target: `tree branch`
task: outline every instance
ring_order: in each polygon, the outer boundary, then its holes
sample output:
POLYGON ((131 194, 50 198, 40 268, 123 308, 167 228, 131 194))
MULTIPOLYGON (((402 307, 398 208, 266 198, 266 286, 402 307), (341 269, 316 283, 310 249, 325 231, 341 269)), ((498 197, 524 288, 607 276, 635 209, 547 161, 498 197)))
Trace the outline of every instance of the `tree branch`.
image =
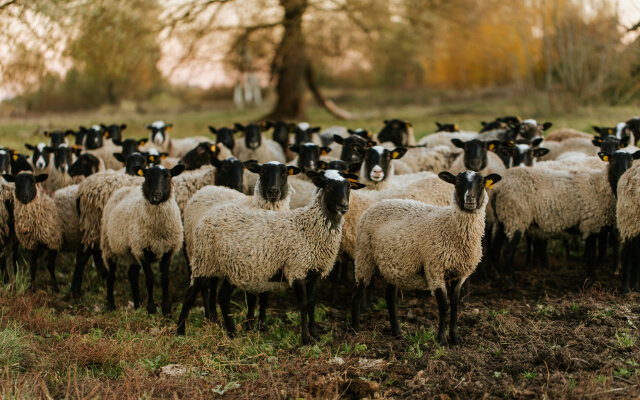
POLYGON ((317 102, 330 113, 339 119, 348 120, 357 119, 359 116, 341 108, 332 101, 326 98, 321 92, 315 81, 314 74, 311 64, 308 61, 305 70, 305 78, 308 86, 317 102))

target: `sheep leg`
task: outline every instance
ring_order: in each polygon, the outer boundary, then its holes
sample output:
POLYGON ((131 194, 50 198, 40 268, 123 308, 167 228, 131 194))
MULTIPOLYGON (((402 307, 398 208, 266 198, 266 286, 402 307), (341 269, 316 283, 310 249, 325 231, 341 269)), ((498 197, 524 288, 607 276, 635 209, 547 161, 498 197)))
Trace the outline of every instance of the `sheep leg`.
POLYGON ((385 292, 385 297, 387 305, 391 327, 392 335, 397 337, 401 337, 402 333, 399 324, 397 314, 397 291, 396 287, 392 284, 388 283, 385 292))
POLYGON ((365 294, 362 298, 362 302, 361 306, 363 312, 368 312, 369 309, 373 301, 373 294, 375 278, 375 275, 373 275, 369 283, 366 287, 365 290, 365 294))
POLYGON ((521 232, 516 232, 512 238, 508 239, 503 251, 503 273, 504 283, 507 290, 511 290, 515 287, 513 278, 514 260, 516 250, 521 237, 521 232))
POLYGON ((462 343, 461 337, 460 337, 458 329, 458 311, 460 300, 460 292, 464 281, 458 280, 451 282, 448 292, 451 312, 450 315, 449 338, 452 345, 458 345, 462 343))
POLYGON ((351 320, 352 328, 356 331, 360 331, 360 321, 361 305, 364 300, 365 292, 366 288, 363 283, 358 283, 354 294, 352 300, 352 322, 351 320))
POLYGON ((311 341, 308 324, 307 309, 307 300, 306 285, 304 280, 298 279, 293 282, 293 288, 296 295, 297 303, 300 314, 301 332, 301 340, 304 345, 308 345, 311 341))
POLYGON ((54 292, 59 292, 59 287, 56 279, 55 272, 55 265, 58 252, 55 250, 49 250, 47 266, 49 272, 51 277, 52 283, 52 288, 54 292))
POLYGON ((334 267, 330 273, 328 279, 331 285, 330 300, 331 303, 334 304, 337 302, 337 295, 340 277, 340 271, 341 262, 336 260, 334 267))
POLYGON ((182 250, 185 261, 187 272, 188 281, 192 280, 191 279, 191 267, 190 262, 186 249, 186 241, 183 241, 183 245, 182 250))
POLYGON ((9 281, 9 277, 7 263, 7 257, 1 255, 0 260, 0 267, 2 270, 4 284, 7 284, 9 281))
POLYGON ((102 256, 102 252, 98 245, 92 251, 92 255, 95 266, 98 273, 99 277, 103 280, 107 278, 108 272, 106 268, 105 267, 102 256))
POLYGON ((498 273, 500 266, 500 256, 506 237, 503 226, 499 224, 496 234, 493 239, 489 251, 488 261, 490 261, 490 265, 489 276, 497 279, 498 273))
POLYGON ((107 305, 110 310, 115 310, 114 293, 114 289, 115 275, 117 264, 114 260, 107 260, 108 265, 107 286, 107 305))
POLYGON ((207 293, 206 295, 207 290, 210 290, 208 296, 208 302, 209 314, 208 319, 213 322, 217 320, 217 302, 218 298, 216 293, 217 293, 218 278, 214 277, 215 278, 209 278, 209 287, 203 284, 202 289, 203 301, 206 301, 207 293))
POLYGON ((320 337, 316 329, 315 318, 316 296, 316 286, 319 276, 313 272, 308 278, 306 285, 307 301, 308 314, 309 322, 309 329, 310 335, 314 338, 320 337))
POLYGON ((220 306, 225 328, 229 337, 233 337, 236 331, 235 326, 232 315, 230 309, 230 300, 233 289, 233 287, 229 281, 225 279, 222 284, 222 285, 218 294, 218 299, 220 306))
POLYGON ((128 277, 131 287, 132 297, 133 299, 134 309, 138 309, 141 303, 140 298, 139 276, 140 268, 139 264, 135 263, 132 263, 129 268, 128 273, 128 277))
POLYGON ((246 320, 244 325, 246 330, 254 330, 255 314, 255 310, 257 299, 257 295, 253 293, 247 292, 246 291, 247 307, 247 315, 246 320))
POLYGON ((30 288, 31 292, 36 290, 36 282, 37 266, 37 262, 39 254, 39 249, 37 248, 34 250, 29 250, 28 252, 30 268, 30 273, 31 279, 30 288))
POLYGON ((185 330, 186 320, 188 316, 190 310, 193 306, 195 302, 197 296, 201 291, 203 287, 206 288, 206 278, 200 278, 195 279, 192 285, 190 285, 185 296, 185 297, 177 323, 177 335, 185 335, 185 330))
POLYGON ((525 250, 526 248, 525 266, 528 266, 532 260, 533 257, 534 259, 536 255, 535 248, 535 243, 533 239, 529 236, 526 237, 526 241, 525 250), (532 249, 533 246, 533 251, 532 249))
POLYGON ((640 243, 639 237, 633 240, 633 254, 630 258, 630 264, 629 264, 632 289, 637 292, 640 291, 640 269, 639 265, 637 261, 640 256, 640 250, 638 247, 640 243))
POLYGON ((624 295, 630 291, 631 272, 633 260, 632 260, 634 253, 632 249, 633 241, 628 241, 623 244, 622 253, 622 287, 621 291, 624 295))
POLYGON ((548 264, 547 247, 548 243, 547 239, 534 239, 533 244, 533 254, 536 266, 544 268, 548 268, 548 264))
POLYGON ((267 315, 266 311, 267 311, 269 296, 269 292, 264 292, 259 294, 259 316, 258 327, 260 331, 267 331, 267 326, 266 319, 267 315))
POLYGON ((618 269, 619 255, 619 232, 617 228, 613 228, 610 232, 609 239, 609 244, 612 250, 612 270, 615 271, 618 269))
POLYGON ((147 310, 149 314, 154 314, 157 308, 155 304, 153 294, 154 280, 154 276, 153 271, 151 267, 150 261, 154 257, 146 250, 141 260, 142 268, 144 272, 146 284, 147 294, 147 310))
POLYGON ((446 292, 445 294, 446 285, 445 288, 440 287, 435 290, 435 294, 437 302, 439 314, 438 343, 442 346, 447 346, 446 327, 446 321, 448 305, 447 296, 446 292))
POLYGON ((173 254, 170 252, 163 255, 160 261, 161 278, 162 294, 162 312, 165 317, 171 313, 171 306, 169 298, 169 269, 171 261, 173 254))
POLYGON ((585 241, 584 260, 586 267, 589 280, 592 282, 594 281, 595 270, 596 244, 597 234, 590 234, 585 241))
POLYGON ((606 229, 602 229, 598 235, 597 259, 596 264, 597 268, 602 268, 604 265, 606 259, 607 251, 608 239, 610 230, 606 229))
POLYGON ((84 269, 91 253, 86 249, 82 248, 77 251, 76 256, 76 261, 72 278, 71 291, 73 298, 78 298, 82 295, 81 289, 84 269))

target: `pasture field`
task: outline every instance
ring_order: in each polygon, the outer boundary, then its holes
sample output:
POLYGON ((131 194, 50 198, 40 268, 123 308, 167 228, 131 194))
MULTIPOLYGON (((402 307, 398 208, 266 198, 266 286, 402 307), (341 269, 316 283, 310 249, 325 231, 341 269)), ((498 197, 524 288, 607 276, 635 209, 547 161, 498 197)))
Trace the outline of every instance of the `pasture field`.
MULTIPOLYGON (((38 272, 38 291, 29 293, 27 272, 21 268, 14 282, 0 286, 0 397, 8 399, 53 398, 129 399, 146 398, 273 398, 277 399, 392 398, 636 398, 640 397, 639 294, 619 295, 620 278, 612 265, 598 271, 596 284, 585 285, 581 245, 576 245, 567 260, 560 246, 550 246, 550 269, 524 265, 524 255, 517 256, 516 291, 506 293, 481 276, 472 276, 471 289, 460 311, 461 347, 440 347, 436 342, 437 308, 434 297, 406 291, 399 298, 399 317, 404 334, 403 338, 391 338, 382 284, 378 279, 372 309, 363 315, 362 331, 354 334, 350 329, 351 284, 342 284, 336 303, 329 302, 329 283, 320 282, 317 316, 321 337, 308 347, 300 344, 299 319, 291 291, 271 295, 267 332, 248 332, 241 328, 235 339, 228 339, 220 325, 205 322, 202 307, 195 307, 188 318, 186 337, 175 336, 175 323, 188 282, 181 255, 175 258, 171 270, 170 294, 173 305, 171 318, 147 314, 146 309, 133 310, 125 266, 120 267, 115 285, 117 312, 105 311, 105 287, 91 266, 85 270, 84 297, 75 301, 69 294, 73 257, 61 254, 57 275, 62 291, 52 295, 45 267, 38 272)), ((555 126, 588 130, 591 125, 611 125, 637 114, 632 107, 602 107, 581 109, 570 115, 540 115, 517 103, 476 101, 449 105, 419 106, 358 111, 369 113, 366 119, 350 121, 345 125, 378 130, 384 118, 404 118, 412 121, 418 137, 434 130, 434 121, 459 123, 463 129, 478 129, 480 120, 489 120, 498 115, 514 114, 553 122, 555 126)), ((239 111, 223 108, 213 111, 155 113, 142 115, 124 112, 42 116, 28 119, 0 119, 0 144, 24 149, 22 143, 40 141, 42 128, 73 128, 99 122, 127 122, 126 138, 147 136, 142 124, 158 119, 173 123, 175 136, 206 135, 206 124, 223 125, 255 119, 266 113, 266 109, 239 111)), ((346 124, 313 107, 309 118, 313 125, 327 126, 346 124)), ((243 294, 233 296, 235 321, 240 325, 246 309, 243 294)))

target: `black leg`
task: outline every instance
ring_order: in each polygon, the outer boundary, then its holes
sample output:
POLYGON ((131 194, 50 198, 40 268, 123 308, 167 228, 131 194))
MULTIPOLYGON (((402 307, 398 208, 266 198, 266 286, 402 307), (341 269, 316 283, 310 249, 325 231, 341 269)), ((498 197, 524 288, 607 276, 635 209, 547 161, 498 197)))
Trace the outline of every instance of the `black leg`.
POLYGON ((395 286, 389 283, 388 283, 386 287, 385 293, 385 297, 387 305, 391 327, 392 335, 398 337, 402 335, 401 328, 400 330, 397 314, 397 290, 395 286))
POLYGON ((235 324, 230 309, 230 301, 231 295, 233 291, 233 287, 230 282, 226 279, 224 279, 218 295, 218 298, 225 327, 226 331, 231 338, 236 333, 235 324))
POLYGON ((450 316, 449 339, 452 345, 457 345, 461 344, 461 338, 458 331, 457 314, 459 305, 460 295, 461 282, 458 280, 452 282, 450 287, 448 290, 449 295, 451 312, 450 316))
POLYGON ((311 341, 308 324, 307 307, 307 300, 306 285, 304 280, 297 279, 293 283, 293 288, 296 295, 297 305, 300 313, 301 333, 301 340, 304 345, 310 344, 311 341))
POLYGON ((563 243, 565 250, 565 261, 568 262, 569 262, 570 258, 571 245, 569 240, 564 238, 563 243))
POLYGON ((183 246, 182 250, 186 265, 188 282, 189 281, 191 281, 191 267, 190 262, 186 249, 186 242, 183 242, 183 246))
POLYGON ((193 285, 190 285, 187 291, 181 310, 177 324, 177 335, 184 335, 185 333, 186 320, 188 316, 190 309, 192 308, 198 294, 202 290, 202 286, 206 288, 206 278, 196 278, 193 283, 193 285))
POLYGON ((509 290, 514 288, 513 270, 514 268, 514 259, 516 250, 521 237, 521 232, 516 232, 513 237, 507 241, 503 251, 503 274, 505 287, 509 290))
POLYGON ((534 260, 536 255, 535 252, 535 243, 533 239, 529 236, 526 237, 526 241, 525 250, 526 250, 525 265, 526 266, 530 265, 533 257, 534 260), (533 246, 533 251, 532 249, 533 246))
POLYGON ((167 253, 162 256, 160 263, 161 278, 162 294, 162 312, 165 317, 171 313, 171 306, 169 298, 169 268, 173 254, 171 253, 167 253))
POLYGON ((205 299, 206 296, 204 292, 209 290, 208 300, 209 302, 209 320, 213 322, 217 320, 217 302, 218 298, 217 293, 218 278, 209 278, 209 282, 208 289, 206 285, 204 285, 202 290, 203 292, 203 301, 207 301, 205 299))
POLYGON ((373 302, 373 296, 374 286, 376 278, 375 274, 374 274, 365 289, 365 294, 362 298, 362 302, 361 306, 362 312, 368 312, 373 302))
POLYGON ((595 270, 596 244, 597 234, 590 234, 585 241, 584 260, 586 267, 588 276, 590 281, 593 282, 594 280, 595 270))
POLYGON ((316 285, 318 278, 317 274, 311 273, 307 280, 306 286, 308 318, 309 318, 309 332, 312 337, 315 338, 319 337, 315 323, 315 317, 316 295, 316 285))
POLYGON ((630 281, 631 286, 634 291, 639 292, 640 290, 640 265, 638 262, 640 255, 640 238, 635 238, 633 242, 633 255, 630 261, 630 281))
POLYGON ((154 282, 154 275, 151 267, 150 260, 152 257, 145 252, 145 254, 141 260, 142 264, 142 268, 144 272, 146 284, 147 292, 147 310, 150 314, 154 314, 156 311, 156 306, 154 300, 153 292, 154 282))
POLYGON ((366 286, 362 283, 358 283, 354 294, 352 300, 352 322, 351 320, 352 328, 356 331, 360 331, 360 321, 361 305, 363 301, 365 294, 366 286))
POLYGON ((247 313, 245 327, 246 330, 254 330, 255 314, 255 310, 257 299, 257 295, 253 293, 247 292, 246 291, 247 307, 247 313))
POLYGON ((328 277, 331 286, 330 297, 330 302, 334 305, 337 301, 337 297, 340 275, 340 267, 342 263, 340 261, 336 261, 334 267, 330 273, 328 277))
POLYGON ((619 257, 619 232, 617 228, 613 228, 610 232, 609 238, 612 251, 612 258, 611 262, 613 271, 616 271, 618 267, 619 257))
POLYGON ((30 288, 31 291, 35 291, 36 287, 37 262, 38 261, 39 249, 37 248, 34 250, 30 250, 28 251, 30 270, 31 279, 30 288))
POLYGON ((82 293, 81 289, 84 269, 88 261, 91 252, 87 249, 82 248, 77 251, 76 256, 76 261, 73 274, 71 288, 71 293, 73 297, 78 298, 80 297, 82 293))
POLYGON ((99 276, 102 280, 106 280, 108 272, 104 264, 101 250, 99 246, 96 246, 92 251, 92 255, 94 263, 96 267, 97 272, 99 276))
POLYGON ((110 310, 115 310, 114 293, 114 288, 115 276, 117 264, 115 260, 108 260, 107 262, 109 267, 108 271, 107 280, 107 305, 110 310))
POLYGON ((259 294, 259 331, 267 331, 267 320, 266 322, 268 304, 269 300, 269 292, 264 292, 259 294))
POLYGON ((140 265, 136 263, 132 263, 129 268, 128 273, 128 278, 130 283, 134 308, 135 309, 139 309, 141 301, 140 298, 139 275, 140 271, 140 265))
POLYGON ((435 294, 438 306, 439 314, 439 319, 438 340, 439 344, 443 346, 447 346, 446 329, 446 319, 448 306, 447 297, 445 293, 446 289, 440 288, 435 289, 435 294))
POLYGON ((598 235, 597 260, 595 265, 599 268, 601 268, 604 266, 607 254, 608 241, 610 230, 608 229, 602 229, 598 235))
POLYGON ((55 266, 57 255, 57 250, 49 250, 48 253, 47 269, 49 271, 52 282, 52 288, 54 292, 58 292, 60 290, 59 289, 55 274, 55 266))
POLYGON ((631 274, 633 251, 632 249, 633 245, 631 241, 626 241, 623 245, 621 257, 622 259, 622 286, 621 293, 628 293, 630 290, 630 286, 631 274))

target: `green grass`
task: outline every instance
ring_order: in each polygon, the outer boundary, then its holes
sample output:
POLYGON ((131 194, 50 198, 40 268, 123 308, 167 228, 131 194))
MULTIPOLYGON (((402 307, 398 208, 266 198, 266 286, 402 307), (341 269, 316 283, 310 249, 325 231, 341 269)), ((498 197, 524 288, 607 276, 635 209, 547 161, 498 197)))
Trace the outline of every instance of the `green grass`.
POLYGON ((30 341, 28 333, 26 332, 15 323, 6 326, 0 333, 0 367, 8 369, 12 371, 21 371, 26 369, 32 357, 30 349, 30 341))

